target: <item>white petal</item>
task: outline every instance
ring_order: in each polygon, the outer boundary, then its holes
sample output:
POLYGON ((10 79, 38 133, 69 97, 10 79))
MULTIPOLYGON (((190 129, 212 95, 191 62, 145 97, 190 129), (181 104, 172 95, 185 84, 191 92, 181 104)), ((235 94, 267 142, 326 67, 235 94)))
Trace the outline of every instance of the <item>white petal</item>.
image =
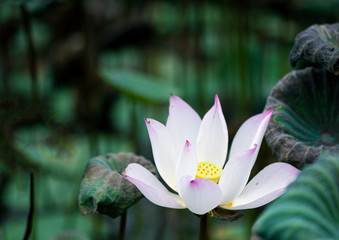
POLYGON ((136 163, 132 163, 127 166, 123 173, 126 179, 133 183, 148 200, 155 204, 163 207, 174 208, 178 209, 181 208, 185 208, 185 204, 179 204, 183 202, 181 198, 176 194, 169 192, 152 173, 142 166, 136 163))
POLYGON ((262 206, 275 199, 285 192, 288 185, 294 181, 297 177, 300 171, 291 165, 284 163, 273 163, 265 168, 256 175, 247 185, 244 190, 233 202, 232 207, 221 206, 230 209, 247 209, 254 208, 262 206))
POLYGON ((151 119, 145 119, 146 124, 151 142, 154 160, 156 167, 160 175, 167 184, 175 191, 175 171, 177 159, 174 153, 174 149, 173 145, 172 140, 165 126, 159 122, 155 120, 151 119))
POLYGON ((233 201, 243 190, 245 186, 248 181, 253 164, 255 160, 255 156, 256 146, 255 148, 249 149, 243 152, 236 154, 230 158, 226 164, 222 173, 218 184, 223 194, 221 204, 227 204, 233 201))
POLYGON ((175 149, 175 153, 177 158, 178 159, 185 144, 186 140, 190 141, 195 148, 196 140, 201 121, 200 117, 187 103, 180 98, 176 96, 172 95, 170 98, 169 115, 167 121, 166 126, 171 136, 172 136, 175 149))
POLYGON ((211 162, 222 168, 225 162, 226 158, 228 143, 228 132, 225 119, 223 115, 221 106, 217 94, 215 98, 215 103, 213 107, 207 112, 203 119, 200 127, 198 136, 196 149, 197 153, 198 162, 211 162))
POLYGON ((180 182, 178 187, 179 193, 183 200, 189 210, 196 214, 202 215, 210 211, 219 205, 221 200, 222 194, 220 189, 216 183, 211 180, 202 178, 198 178, 193 180, 192 176, 187 175, 180 178, 180 182))
POLYGON ((196 175, 197 171, 197 163, 196 154, 192 146, 189 141, 186 141, 185 147, 184 148, 182 152, 176 167, 175 179, 176 181, 176 185, 177 187, 182 176, 189 175, 193 177, 196 175))
POLYGON ((255 159, 259 151, 265 131, 270 120, 273 111, 271 110, 262 113, 254 116, 244 122, 237 132, 232 143, 229 156, 230 158, 234 155, 238 153, 242 152, 250 148, 253 148, 256 143, 257 145, 257 149, 255 159))

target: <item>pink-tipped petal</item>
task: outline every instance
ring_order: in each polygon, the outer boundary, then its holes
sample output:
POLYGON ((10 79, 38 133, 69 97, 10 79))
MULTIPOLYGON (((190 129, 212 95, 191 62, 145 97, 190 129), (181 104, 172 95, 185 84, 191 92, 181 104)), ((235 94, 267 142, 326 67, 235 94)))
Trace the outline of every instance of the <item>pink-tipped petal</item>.
POLYGON ((181 178, 178 188, 180 196, 181 196, 188 209, 194 213, 201 215, 206 213, 217 207, 221 200, 222 194, 220 189, 216 183, 210 180, 202 178, 199 178, 192 180, 191 176, 186 175, 181 178))
POLYGON ((182 176, 188 175, 194 178, 197 172, 197 163, 196 154, 192 146, 189 141, 186 141, 185 147, 184 148, 178 161, 176 168, 175 178, 176 182, 177 187, 182 176))
POLYGON ((236 134, 232 143, 229 156, 230 158, 234 155, 238 153, 242 152, 257 145, 256 157, 259 151, 262 141, 264 135, 268 124, 270 120, 273 111, 270 110, 263 113, 254 116, 245 121, 239 129, 236 134))
POLYGON ((256 145, 255 148, 249 149, 243 152, 236 154, 230 158, 226 164, 222 173, 218 184, 223 194, 221 204, 227 204, 233 201, 243 190, 245 186, 248 181, 255 157, 256 145))
POLYGON ((297 177, 300 171, 291 165, 284 163, 273 163, 265 168, 256 175, 247 185, 244 189, 242 193, 233 201, 232 207, 222 206, 228 209, 232 209, 236 210, 256 208, 264 205, 274 200, 278 197, 285 192, 289 184, 293 182, 297 177))
POLYGON ((175 149, 175 154, 178 159, 185 144, 186 140, 190 141, 195 148, 196 140, 201 121, 199 116, 187 103, 180 98, 176 96, 172 95, 170 98, 169 115, 167 121, 166 126, 171 136, 172 136, 175 149))
POLYGON ((226 123, 218 96, 216 95, 215 99, 215 103, 213 107, 208 111, 202 120, 198 135, 196 148, 197 154, 198 162, 209 162, 213 163, 222 168, 226 159, 227 150, 228 144, 228 132, 226 123))
POLYGON ((231 206, 233 207, 229 207, 225 205, 220 206, 220 207, 231 210, 243 210, 257 208, 265 205, 276 199, 284 193, 285 193, 286 189, 279 189, 279 190, 272 192, 260 198, 255 200, 255 201, 248 203, 239 203, 236 201, 235 200, 234 205, 231 206))
POLYGON ((167 184, 175 191, 175 171, 177 158, 174 153, 174 147, 170 137, 169 133, 164 125, 157 121, 152 119, 145 119, 146 124, 148 131, 151 143, 154 160, 156 167, 160 175, 167 184))
POLYGON ((133 163, 128 165, 123 174, 127 180, 134 184, 147 199, 153 203, 160 206, 165 207, 178 209, 185 208, 185 204, 179 204, 183 201, 179 196, 168 191, 152 173, 142 166, 135 163, 133 163))

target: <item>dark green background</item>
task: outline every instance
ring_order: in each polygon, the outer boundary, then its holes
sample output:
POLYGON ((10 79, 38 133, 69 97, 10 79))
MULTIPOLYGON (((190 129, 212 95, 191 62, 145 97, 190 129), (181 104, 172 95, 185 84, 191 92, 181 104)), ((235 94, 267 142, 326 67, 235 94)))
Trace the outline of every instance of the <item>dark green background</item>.
MULTIPOLYGON (((339 1, 295 0, 288 1, 270 0, 246 1, 128 1, 119 0, 79 1, 1 0, 0 5, 0 227, 0 239, 21 239, 25 232, 27 215, 29 210, 29 176, 32 171, 35 177, 35 200, 36 208, 31 239, 75 239, 113 239, 118 235, 119 218, 113 219, 103 216, 81 215, 78 206, 78 194, 81 177, 90 158, 112 152, 133 152, 152 160, 151 148, 143 118, 149 117, 165 122, 168 114, 168 101, 170 92, 186 100, 201 116, 213 105, 214 94, 219 94, 231 139, 242 122, 251 116, 262 111, 267 97, 275 83, 292 69, 289 64, 289 55, 295 36, 310 25, 337 22, 339 1)), ((171 210, 158 207, 143 199, 128 211, 126 239, 197 239, 199 219, 187 210, 171 210)), ((210 220, 210 239, 248 239, 251 226, 259 210, 244 211, 245 217, 234 223, 228 223, 214 219, 210 220)), ((270 152, 264 143, 254 173, 273 160, 270 152)))

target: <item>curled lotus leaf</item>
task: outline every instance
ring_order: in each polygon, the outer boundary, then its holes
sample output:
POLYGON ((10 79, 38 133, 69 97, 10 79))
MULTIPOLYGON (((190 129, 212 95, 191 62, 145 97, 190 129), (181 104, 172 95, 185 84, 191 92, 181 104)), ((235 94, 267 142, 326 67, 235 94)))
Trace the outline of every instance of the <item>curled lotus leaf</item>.
POLYGON ((80 186, 79 201, 80 210, 83 214, 94 213, 98 213, 107 215, 113 218, 119 216, 127 209, 143 197, 138 189, 121 175, 121 171, 126 168, 129 163, 139 163, 156 175, 156 168, 151 162, 143 157, 134 155, 133 153, 119 153, 117 154, 108 154, 104 156, 99 156, 92 159, 88 163, 80 186))
POLYGON ((337 75, 339 75, 339 23, 335 24, 314 25, 297 35, 293 48, 290 55, 290 61, 292 66, 295 66, 297 62, 301 59, 307 60, 307 61, 320 66, 337 75))
POLYGON ((297 239, 295 240, 310 239, 339 239, 339 156, 326 153, 321 155, 316 163, 305 168, 300 174, 296 181, 290 185, 286 193, 267 208, 257 220, 252 229, 253 234, 252 239, 260 239, 271 240, 275 239, 284 240, 297 239))
POLYGON ((334 152, 339 152, 339 77, 323 69, 318 69, 309 67, 303 70, 294 71, 288 74, 276 84, 266 102, 265 110, 273 109, 273 114, 266 132, 266 140, 272 151, 275 158, 279 161, 287 162, 298 168, 314 162, 321 152, 325 151, 334 152))

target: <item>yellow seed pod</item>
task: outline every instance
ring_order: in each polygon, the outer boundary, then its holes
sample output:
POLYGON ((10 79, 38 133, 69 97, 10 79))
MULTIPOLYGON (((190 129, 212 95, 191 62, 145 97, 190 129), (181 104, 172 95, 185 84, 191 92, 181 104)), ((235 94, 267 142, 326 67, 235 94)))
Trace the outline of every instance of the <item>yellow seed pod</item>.
POLYGON ((215 164, 210 162, 199 162, 198 165, 198 169, 196 174, 196 178, 202 178, 209 179, 217 183, 218 183, 220 177, 222 172, 222 169, 215 164))

